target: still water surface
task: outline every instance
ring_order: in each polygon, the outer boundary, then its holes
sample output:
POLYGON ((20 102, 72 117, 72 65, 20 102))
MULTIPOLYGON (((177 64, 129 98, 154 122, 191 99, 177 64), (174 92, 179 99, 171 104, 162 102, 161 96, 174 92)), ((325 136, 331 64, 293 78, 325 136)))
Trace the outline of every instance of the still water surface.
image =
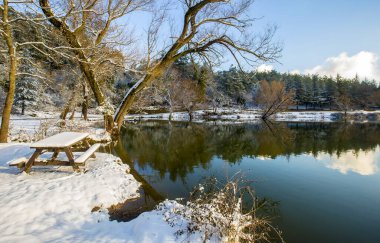
POLYGON ((162 196, 169 199, 186 198, 193 187, 209 176, 214 176, 223 181, 241 170, 246 179, 255 181, 253 185, 258 195, 278 202, 278 216, 274 223, 283 231, 286 242, 380 242, 380 124, 301 123, 251 124, 235 124, 223 125, 209 124, 154 122, 140 122, 136 124, 127 124, 127 128, 123 130, 118 145, 113 148, 115 153, 128 163, 134 167, 135 171, 147 185, 146 193, 151 194, 158 200, 162 196))

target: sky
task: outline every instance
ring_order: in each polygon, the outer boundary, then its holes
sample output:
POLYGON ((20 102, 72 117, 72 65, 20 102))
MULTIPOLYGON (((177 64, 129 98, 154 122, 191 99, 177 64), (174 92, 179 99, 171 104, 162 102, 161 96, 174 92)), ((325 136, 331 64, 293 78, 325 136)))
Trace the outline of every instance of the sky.
MULTIPOLYGON (((357 74, 362 78, 375 79, 380 81, 380 0, 292 0, 288 1, 282 0, 256 0, 248 13, 248 17, 259 18, 252 27, 259 31, 268 25, 277 25, 278 29, 275 39, 283 44, 283 51, 279 63, 265 64, 254 68, 262 71, 274 69, 281 72, 328 75, 334 76, 338 73, 345 77, 353 77, 357 74)), ((137 29, 144 31, 151 18, 145 13, 141 13, 133 17, 138 23, 137 29)), ((234 63, 230 57, 221 68, 225 69, 234 63)))
MULTIPOLYGON (((338 72, 344 76, 352 77, 357 73, 363 78, 376 79, 380 80, 380 0, 293 0, 289 1, 279 0, 257 0, 251 10, 252 16, 263 16, 260 22, 275 24, 279 27, 277 37, 283 44, 283 57, 279 60, 282 64, 272 65, 276 70, 284 72, 315 73, 330 75, 334 75, 338 72)), ((265 70, 272 67, 262 66, 260 68, 265 70)))

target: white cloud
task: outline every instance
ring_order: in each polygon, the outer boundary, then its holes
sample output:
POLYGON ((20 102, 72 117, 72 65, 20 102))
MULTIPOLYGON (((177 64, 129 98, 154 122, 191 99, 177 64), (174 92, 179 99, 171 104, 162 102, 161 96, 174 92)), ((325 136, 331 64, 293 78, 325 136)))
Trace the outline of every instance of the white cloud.
POLYGON ((327 154, 318 155, 317 159, 321 160, 326 162, 326 167, 336 170, 343 174, 347 174, 350 171, 357 173, 361 175, 372 175, 378 172, 379 168, 377 163, 378 159, 379 148, 377 148, 376 151, 367 151, 367 152, 360 150, 359 152, 351 151, 347 151, 343 153, 338 156, 336 155, 330 156, 327 154))
POLYGON ((256 70, 256 71, 261 72, 269 72, 273 70, 275 68, 271 65, 269 65, 263 64, 259 66, 256 70))
POLYGON ((304 73, 309 74, 315 74, 331 76, 335 76, 339 74, 344 77, 349 78, 353 78, 357 74, 362 79, 367 78, 371 80, 374 79, 380 82, 379 57, 375 53, 363 51, 351 56, 344 52, 339 55, 335 57, 331 57, 327 58, 323 64, 310 69, 305 70, 304 73))

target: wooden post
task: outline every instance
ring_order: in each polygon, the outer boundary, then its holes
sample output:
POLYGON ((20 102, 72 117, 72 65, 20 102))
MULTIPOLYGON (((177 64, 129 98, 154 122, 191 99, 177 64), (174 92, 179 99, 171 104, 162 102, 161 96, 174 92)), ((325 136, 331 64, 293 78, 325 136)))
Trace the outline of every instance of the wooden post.
POLYGON ((56 150, 55 148, 53 155, 51 159, 51 161, 55 161, 58 156, 60 152, 60 150, 58 147, 56 150))
POLYGON ((76 165, 75 164, 74 157, 72 152, 70 148, 69 147, 65 147, 67 148, 64 148, 64 150, 70 163, 73 168, 73 170, 77 172, 79 171, 79 167, 76 165))
POLYGON ((42 152, 42 149, 36 149, 36 150, 26 164, 24 170, 24 172, 29 173, 34 162, 39 156, 42 152))

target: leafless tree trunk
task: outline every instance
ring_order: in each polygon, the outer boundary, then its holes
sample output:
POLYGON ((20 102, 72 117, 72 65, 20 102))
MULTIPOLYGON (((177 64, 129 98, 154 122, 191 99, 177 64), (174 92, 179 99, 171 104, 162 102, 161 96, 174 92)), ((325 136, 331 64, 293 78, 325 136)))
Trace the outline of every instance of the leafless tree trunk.
MULTIPOLYGON (((71 31, 69 26, 58 18, 56 16, 51 8, 49 0, 39 0, 40 7, 45 15, 53 26, 59 30, 60 30, 63 35, 67 40, 70 45, 73 49, 74 52, 77 56, 79 60, 79 63, 81 70, 85 76, 87 81, 93 92, 96 101, 99 106, 105 106, 105 99, 103 94, 96 80, 94 71, 91 66, 88 62, 88 59, 84 53, 84 49, 74 31, 71 31)), ((105 125, 109 125, 109 114, 104 116, 105 121, 105 125)), ((106 127, 107 131, 111 129, 110 127, 106 127)), ((83 12, 85 17, 86 14, 83 12)), ((93 1, 94 3, 97 1, 93 1)))
POLYGON ((2 115, 2 120, 0 132, 0 143, 6 143, 8 139, 10 118, 12 108, 14 99, 17 67, 17 63, 16 50, 13 39, 12 34, 11 26, 9 22, 9 4, 8 0, 3 0, 3 6, 0 6, 0 9, 2 13, 2 24, 1 22, 2 27, 1 34, 6 43, 8 49, 9 61, 9 80, 8 91, 2 115))
POLYGON ((75 107, 76 109, 75 105, 72 110, 72 112, 69 119, 72 120, 74 119, 75 113, 75 107))
POLYGON ((74 91, 70 93, 70 97, 65 106, 61 114, 60 115, 60 119, 65 120, 67 116, 67 115, 73 107, 75 104, 76 92, 74 91))
POLYGON ((89 96, 87 87, 85 82, 84 81, 82 85, 83 87, 83 94, 82 111, 83 118, 86 122, 88 119, 88 110, 89 96))
POLYGON ((69 111, 69 106, 66 105, 64 108, 65 109, 61 112, 60 116, 60 119, 65 120, 69 111))

